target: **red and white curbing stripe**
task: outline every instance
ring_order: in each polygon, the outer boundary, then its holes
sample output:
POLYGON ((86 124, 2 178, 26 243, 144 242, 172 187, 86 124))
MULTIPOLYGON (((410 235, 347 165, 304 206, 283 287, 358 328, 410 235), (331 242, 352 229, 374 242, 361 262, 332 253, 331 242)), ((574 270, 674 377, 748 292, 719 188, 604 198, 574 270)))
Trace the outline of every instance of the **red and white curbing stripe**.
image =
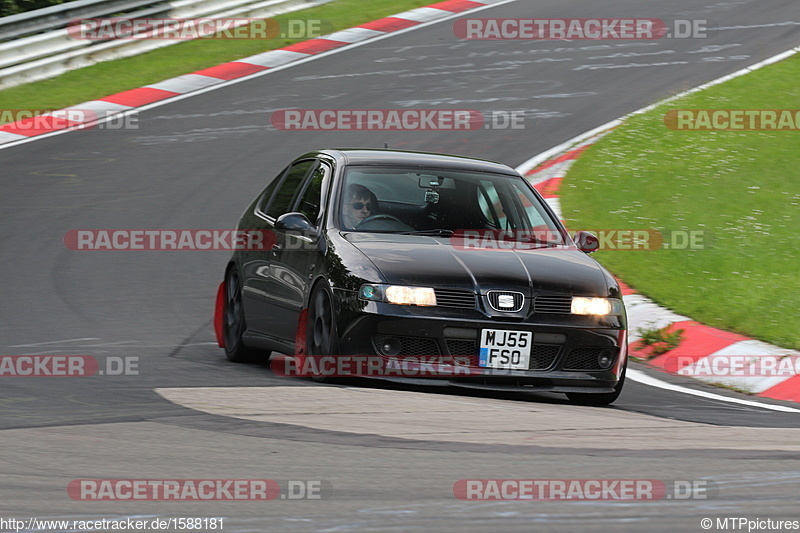
MULTIPOLYGON (((775 369, 783 368, 780 361, 797 361, 800 352, 780 348, 736 334, 710 327, 674 313, 657 305, 620 282, 628 317, 632 352, 639 346, 639 328, 664 328, 669 326, 668 331, 684 329, 684 340, 681 345, 665 354, 649 359, 648 364, 677 374, 687 375, 703 381, 733 386, 767 398, 800 402, 800 375, 793 374, 791 370, 780 372, 761 372, 768 375, 737 376, 740 372, 720 367, 720 362, 734 360, 741 362, 736 356, 758 357, 760 368, 775 369)), ((558 193, 561 182, 570 168, 585 149, 611 130, 607 130, 567 149, 523 174, 545 198, 557 214, 562 219, 558 193)), ((648 350, 642 350, 641 354, 647 354, 648 350)))
MULTIPOLYGON (((89 123, 138 107, 164 100, 297 61, 334 49, 375 38, 456 14, 482 8, 503 0, 447 0, 428 6, 410 10, 331 34, 235 61, 219 65, 157 83, 66 108, 76 110, 90 110, 93 116, 89 123)), ((60 130, 79 127, 81 122, 56 121, 60 127, 46 128, 32 128, 32 119, 26 119, 0 126, 0 145, 60 130)))

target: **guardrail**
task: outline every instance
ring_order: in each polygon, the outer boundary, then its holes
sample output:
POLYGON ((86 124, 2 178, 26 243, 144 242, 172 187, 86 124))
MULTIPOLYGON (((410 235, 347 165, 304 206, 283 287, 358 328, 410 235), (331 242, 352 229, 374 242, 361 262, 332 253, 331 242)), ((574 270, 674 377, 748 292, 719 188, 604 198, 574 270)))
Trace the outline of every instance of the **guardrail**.
POLYGON ((129 13, 137 10, 156 5, 164 6, 169 5, 163 0, 75 0, 66 3, 0 18, 0 42, 16 39, 33 34, 65 27, 69 20, 79 18, 93 18, 116 14, 129 13))
POLYGON ((81 40, 71 37, 66 28, 71 20, 125 15, 129 19, 156 18, 183 19, 201 17, 240 18, 264 18, 326 3, 332 0, 176 0, 169 2, 146 0, 79 0, 16 15, 0 18, 0 39, 13 39, 0 43, 0 89, 56 76, 67 71, 101 62, 130 56, 181 42, 177 40, 137 39, 117 39, 102 41, 81 40))

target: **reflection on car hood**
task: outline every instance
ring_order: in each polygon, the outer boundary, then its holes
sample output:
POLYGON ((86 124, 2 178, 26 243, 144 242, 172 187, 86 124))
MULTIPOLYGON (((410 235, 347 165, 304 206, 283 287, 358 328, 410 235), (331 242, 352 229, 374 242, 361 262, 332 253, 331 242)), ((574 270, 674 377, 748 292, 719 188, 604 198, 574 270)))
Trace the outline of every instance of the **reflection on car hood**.
POLYGON ((387 282, 391 284, 448 288, 466 288, 482 292, 494 289, 520 291, 527 295, 540 292, 607 296, 614 285, 603 269, 590 257, 573 247, 548 247, 529 250, 483 249, 466 248, 453 245, 448 238, 374 233, 348 233, 343 236, 369 258, 381 272, 387 282))

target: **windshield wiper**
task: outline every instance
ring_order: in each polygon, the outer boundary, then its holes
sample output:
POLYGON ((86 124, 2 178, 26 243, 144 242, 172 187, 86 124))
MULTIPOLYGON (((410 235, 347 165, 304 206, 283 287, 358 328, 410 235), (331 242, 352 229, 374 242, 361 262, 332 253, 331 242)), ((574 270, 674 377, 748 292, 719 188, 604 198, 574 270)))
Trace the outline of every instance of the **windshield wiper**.
POLYGON ((521 239, 515 239, 519 242, 540 244, 548 246, 558 246, 564 243, 557 241, 552 241, 544 240, 534 236, 529 236, 521 239))
POLYGON ((419 230, 403 232, 398 232, 398 234, 403 235, 418 235, 441 236, 451 236, 455 233, 453 230, 445 229, 430 229, 426 230, 419 230))

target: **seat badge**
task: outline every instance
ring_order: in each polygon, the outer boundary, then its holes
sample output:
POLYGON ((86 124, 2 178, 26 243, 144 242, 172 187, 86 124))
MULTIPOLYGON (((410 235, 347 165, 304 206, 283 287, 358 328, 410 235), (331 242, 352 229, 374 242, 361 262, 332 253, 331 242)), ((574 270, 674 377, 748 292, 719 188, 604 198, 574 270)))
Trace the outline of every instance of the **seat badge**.
POLYGON ((502 294, 498 296, 498 306, 502 308, 508 308, 513 309, 515 306, 514 299, 513 295, 502 294))

